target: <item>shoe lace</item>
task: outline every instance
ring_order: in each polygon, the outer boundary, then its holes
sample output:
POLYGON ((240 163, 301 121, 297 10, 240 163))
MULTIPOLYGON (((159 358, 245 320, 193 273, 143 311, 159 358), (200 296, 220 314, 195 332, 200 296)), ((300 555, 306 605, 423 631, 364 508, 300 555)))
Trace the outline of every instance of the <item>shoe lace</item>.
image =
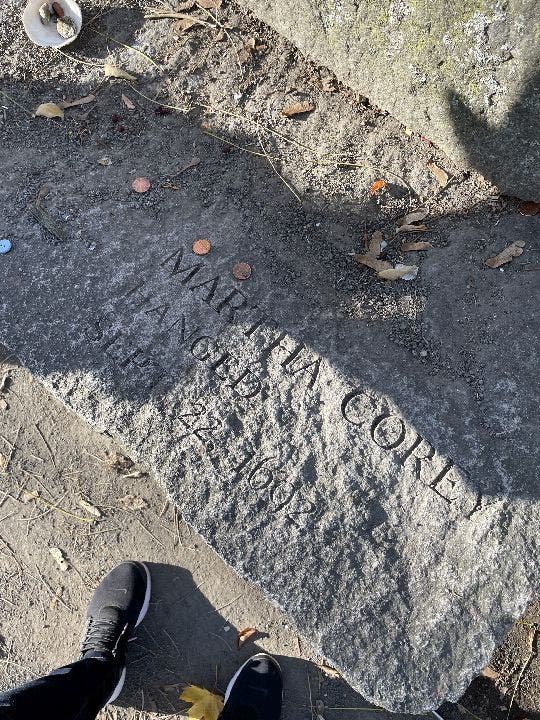
POLYGON ((81 654, 91 650, 105 650, 114 653, 120 639, 124 633, 125 627, 119 632, 118 624, 109 619, 95 618, 88 618, 86 627, 81 646, 81 654))

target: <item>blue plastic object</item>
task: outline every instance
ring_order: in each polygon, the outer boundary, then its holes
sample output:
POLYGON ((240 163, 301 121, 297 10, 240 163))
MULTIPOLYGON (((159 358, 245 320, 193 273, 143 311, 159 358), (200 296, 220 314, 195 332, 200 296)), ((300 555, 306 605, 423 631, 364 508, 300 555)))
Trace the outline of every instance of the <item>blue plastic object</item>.
POLYGON ((4 254, 8 253, 11 249, 12 248, 12 244, 9 240, 5 239, 1 239, 3 240, 0 240, 0 254, 4 254))

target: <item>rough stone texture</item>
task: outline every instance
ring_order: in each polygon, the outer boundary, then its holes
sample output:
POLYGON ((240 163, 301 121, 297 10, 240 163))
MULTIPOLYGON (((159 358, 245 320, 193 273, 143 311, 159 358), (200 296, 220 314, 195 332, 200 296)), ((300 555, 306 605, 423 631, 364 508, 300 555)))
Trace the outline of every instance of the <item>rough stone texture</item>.
POLYGON ((540 55, 540 3, 536 0, 468 0, 458 3, 431 2, 427 0, 362 0, 328 0, 322 3, 317 0, 240 0, 242 4, 294 43, 304 54, 334 71, 339 79, 364 95, 408 126, 428 137, 452 157, 476 168, 506 193, 528 199, 540 200, 540 77, 538 70, 540 55))
MULTIPOLYGON (((118 437, 160 475, 184 516, 240 574, 257 582, 365 696, 388 708, 415 711, 436 707, 444 698, 455 699, 484 662, 513 617, 519 615, 538 586, 538 480, 537 371, 534 334, 539 314, 534 272, 478 270, 472 249, 479 230, 468 220, 440 221, 443 234, 452 226, 453 243, 431 251, 422 268, 426 344, 433 356, 451 360, 425 366, 389 339, 389 326, 346 316, 342 308, 343 277, 351 263, 338 244, 327 244, 324 226, 298 225, 297 206, 266 207, 247 187, 207 199, 186 189, 176 194, 174 209, 161 210, 119 188, 97 205, 83 193, 89 170, 84 160, 71 156, 70 176, 61 178, 62 157, 56 154, 57 192, 79 207, 76 224, 82 229, 66 243, 48 243, 30 214, 9 215, 17 246, 0 264, 0 335, 57 396, 96 426, 118 437), (477 345, 476 358, 463 358, 470 371, 467 382, 451 368, 471 339, 477 345), (201 259, 190 253, 191 242, 202 233, 214 241, 213 253, 201 259), (242 285, 229 272, 238 259, 252 262, 253 277, 242 285), (315 255, 302 229, 322 238, 315 255)), ((537 220, 506 216, 493 230, 493 244, 500 247, 516 227, 531 253, 537 220)), ((24 184, 16 157, 5 154, 4 208, 24 184)))

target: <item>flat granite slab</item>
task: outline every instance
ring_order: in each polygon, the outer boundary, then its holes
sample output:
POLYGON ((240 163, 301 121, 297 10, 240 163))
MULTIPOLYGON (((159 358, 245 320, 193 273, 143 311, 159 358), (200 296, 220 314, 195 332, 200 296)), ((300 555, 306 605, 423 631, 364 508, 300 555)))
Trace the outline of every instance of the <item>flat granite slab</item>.
MULTIPOLYGON (((219 151, 206 139, 207 157, 192 179, 184 179, 178 192, 136 196, 131 190, 132 164, 119 158, 103 185, 104 170, 68 147, 48 156, 21 148, 3 153, 3 182, 0 189, 2 235, 12 237, 14 249, 0 259, 0 337, 57 396, 96 426, 120 438, 161 479, 185 518, 240 574, 259 584, 365 697, 389 709, 415 712, 437 707, 444 699, 456 699, 539 587, 538 376, 538 281, 536 272, 522 272, 519 262, 538 262, 538 219, 502 213, 487 229, 471 218, 444 218, 432 224, 442 241, 423 258, 418 281, 383 285, 348 256, 360 230, 336 232, 336 216, 303 209, 293 201, 267 202, 256 160, 246 158, 241 182, 237 168, 217 172, 219 151), (47 205, 66 226, 66 240, 58 243, 25 208, 45 180, 54 187, 47 205), (483 261, 517 236, 526 243, 523 256, 504 272, 485 269, 483 261), (254 270, 249 281, 236 281, 230 270, 238 260, 249 262, 254 270), (357 284, 378 291, 379 305, 357 303, 357 284), (211 254, 196 257, 190 247, 200 236, 212 239, 211 254)), ((163 159, 157 149, 146 173, 156 176, 163 159)), ((186 129, 180 142, 189 147, 196 131, 186 129)))

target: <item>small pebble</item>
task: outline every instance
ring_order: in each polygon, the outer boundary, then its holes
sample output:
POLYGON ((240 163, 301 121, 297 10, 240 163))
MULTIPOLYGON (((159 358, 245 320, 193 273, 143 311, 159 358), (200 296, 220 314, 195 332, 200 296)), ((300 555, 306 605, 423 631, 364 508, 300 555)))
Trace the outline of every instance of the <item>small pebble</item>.
POLYGON ((63 18, 59 18, 56 24, 56 29, 59 35, 64 38, 68 39, 72 37, 76 34, 74 24, 70 17, 64 16, 63 18))
POLYGON ((60 3, 56 1, 52 3, 52 8, 58 18, 63 18, 64 16, 64 11, 60 3))
POLYGON ((428 356, 428 352, 425 350, 421 350, 420 352, 420 356, 424 358, 428 356))
POLYGON ((12 248, 12 244, 9 240, 5 239, 1 239, 3 240, 0 240, 0 254, 4 254, 8 253, 11 249, 12 248))
POLYGON ((39 8, 38 12, 40 20, 43 25, 48 25, 50 21, 51 17, 51 11, 47 2, 44 2, 39 8))

